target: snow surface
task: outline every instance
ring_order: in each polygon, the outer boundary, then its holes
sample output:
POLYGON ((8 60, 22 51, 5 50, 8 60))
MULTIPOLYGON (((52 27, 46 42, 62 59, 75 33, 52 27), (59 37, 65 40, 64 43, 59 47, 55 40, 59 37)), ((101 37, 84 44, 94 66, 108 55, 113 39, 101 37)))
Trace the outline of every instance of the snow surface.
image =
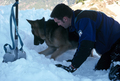
POLYGON ((75 50, 70 50, 66 52, 62 55, 57 58, 55 62, 54 60, 49 58, 51 56, 45 57, 44 55, 40 55, 36 52, 38 52, 47 48, 46 44, 44 43, 43 45, 35 46, 33 43, 33 36, 31 32, 31 28, 29 23, 25 20, 27 19, 36 20, 36 19, 40 19, 44 16, 47 21, 50 17, 51 10, 37 9, 36 11, 34 8, 29 10, 20 10, 19 13, 19 33, 24 43, 24 47, 23 48, 25 51, 27 55, 27 59, 20 59, 13 62, 6 63, 2 63, 3 59, 3 56, 5 53, 3 48, 4 44, 8 43, 11 45, 10 31, 9 27, 10 27, 9 23, 9 19, 11 8, 12 5, 9 5, 5 6, 0 6, 0 39, 1 37, 0 44, 1 48, 0 53, 0 81, 109 81, 108 76, 109 70, 105 71, 94 71, 94 67, 97 62, 99 59, 100 58, 94 50, 94 57, 89 57, 82 65, 78 70, 73 73, 69 73, 62 69, 55 66, 55 64, 59 63, 67 66, 71 64, 65 61, 72 58, 75 52, 75 50))

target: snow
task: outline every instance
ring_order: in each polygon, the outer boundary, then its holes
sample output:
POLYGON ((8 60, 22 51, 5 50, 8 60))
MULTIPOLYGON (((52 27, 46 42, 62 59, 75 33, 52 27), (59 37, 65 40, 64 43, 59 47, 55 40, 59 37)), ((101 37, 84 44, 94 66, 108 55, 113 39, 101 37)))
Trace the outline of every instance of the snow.
MULTIPOLYGON (((115 20, 119 21, 120 23, 120 12, 119 8, 120 10, 120 5, 118 5, 115 3, 112 5, 107 5, 106 8, 107 8, 114 12, 117 16, 116 15, 115 20)), ((119 1, 119 3, 120 3, 120 2, 119 1)))
POLYGON ((11 44, 11 41, 9 29, 10 25, 9 24, 9 20, 11 8, 12 5, 8 5, 4 6, 0 6, 0 36, 1 40, 0 44, 1 48, 0 53, 0 81, 109 81, 108 75, 109 71, 110 70, 104 71, 106 70, 95 71, 94 69, 95 65, 99 59, 100 58, 94 50, 94 57, 88 57, 88 58, 82 65, 78 70, 73 73, 69 73, 62 69, 55 66, 55 64, 59 63, 64 65, 68 66, 71 64, 65 61, 72 58, 75 52, 75 50, 70 50, 64 53, 60 56, 54 61, 53 59, 50 59, 50 56, 46 57, 43 55, 39 55, 38 52, 43 50, 47 48, 47 46, 45 43, 36 47, 33 43, 33 36, 31 32, 31 28, 29 23, 25 20, 28 19, 33 20, 40 19, 45 16, 45 20, 48 20, 50 17, 51 10, 37 9, 36 11, 33 7, 33 9, 25 10, 20 10, 19 13, 19 33, 24 43, 24 45, 23 49, 25 50, 27 57, 27 59, 22 58, 15 61, 14 62, 2 63, 3 59, 3 57, 5 53, 3 48, 4 44, 8 43, 11 44))

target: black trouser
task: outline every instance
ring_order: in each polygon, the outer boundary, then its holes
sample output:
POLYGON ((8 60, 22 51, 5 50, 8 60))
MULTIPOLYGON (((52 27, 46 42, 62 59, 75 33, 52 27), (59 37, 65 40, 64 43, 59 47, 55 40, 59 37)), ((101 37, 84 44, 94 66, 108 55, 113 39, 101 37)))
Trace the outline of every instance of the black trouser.
POLYGON ((95 70, 103 70, 103 69, 107 70, 110 66, 112 60, 115 61, 120 61, 120 37, 112 46, 110 50, 102 55, 97 64, 95 67, 95 70))

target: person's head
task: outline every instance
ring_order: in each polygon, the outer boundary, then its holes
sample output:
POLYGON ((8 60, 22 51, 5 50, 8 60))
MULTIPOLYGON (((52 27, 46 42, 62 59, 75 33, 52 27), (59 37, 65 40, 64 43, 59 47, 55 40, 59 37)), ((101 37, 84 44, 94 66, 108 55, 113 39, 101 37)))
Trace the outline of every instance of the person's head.
POLYGON ((69 28, 67 27, 71 26, 71 20, 73 12, 73 10, 68 6, 62 3, 57 5, 56 5, 52 12, 50 16, 55 19, 53 20, 59 25, 63 26, 65 28, 69 28))

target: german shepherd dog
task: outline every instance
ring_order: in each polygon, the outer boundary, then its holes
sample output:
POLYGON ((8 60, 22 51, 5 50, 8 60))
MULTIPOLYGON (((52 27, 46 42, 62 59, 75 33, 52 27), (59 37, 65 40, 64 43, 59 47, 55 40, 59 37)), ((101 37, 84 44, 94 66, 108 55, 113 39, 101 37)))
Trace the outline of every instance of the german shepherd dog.
POLYGON ((39 52, 39 54, 44 54, 46 56, 51 54, 51 58, 55 60, 57 57, 63 53, 68 50, 77 48, 78 44, 78 41, 79 37, 77 33, 76 32, 72 32, 70 33, 69 34, 68 29, 63 28, 62 26, 58 26, 57 23, 54 22, 54 20, 50 19, 47 21, 45 21, 44 17, 40 20, 34 20, 36 21, 31 20, 27 20, 31 25, 32 32, 34 36, 34 45, 39 45, 39 43, 41 44, 45 43, 43 42, 45 41, 48 47, 48 48, 43 51, 39 52))

